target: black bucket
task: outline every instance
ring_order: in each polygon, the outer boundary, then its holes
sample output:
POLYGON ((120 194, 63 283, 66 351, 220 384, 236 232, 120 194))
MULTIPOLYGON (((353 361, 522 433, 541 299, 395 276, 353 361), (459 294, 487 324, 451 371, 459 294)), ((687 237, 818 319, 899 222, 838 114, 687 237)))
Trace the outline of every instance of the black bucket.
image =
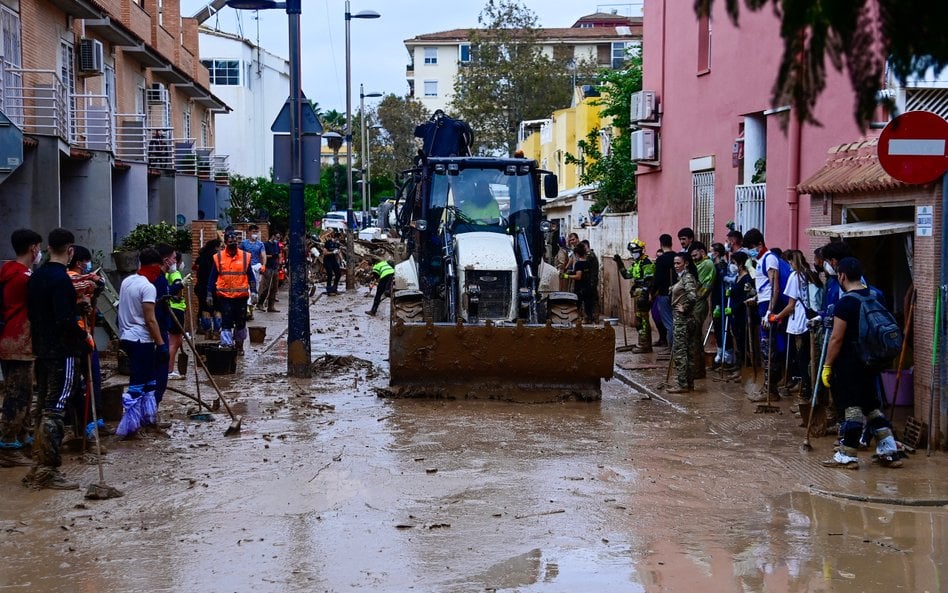
POLYGON ((203 350, 204 355, 208 371, 213 375, 226 375, 236 373, 236 364, 237 350, 233 348, 222 347, 218 345, 208 345, 203 350))

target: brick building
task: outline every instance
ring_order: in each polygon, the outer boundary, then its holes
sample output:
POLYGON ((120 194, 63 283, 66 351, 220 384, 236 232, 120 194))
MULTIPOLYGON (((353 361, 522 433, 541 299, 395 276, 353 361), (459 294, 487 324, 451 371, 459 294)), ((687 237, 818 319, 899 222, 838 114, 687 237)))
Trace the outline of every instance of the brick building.
MULTIPOLYGON (((910 292, 913 286, 917 293, 906 367, 913 367, 914 404, 911 415, 927 423, 931 404, 930 388, 936 293, 939 282, 940 249, 944 234, 940 224, 943 199, 941 182, 922 185, 907 185, 890 177, 883 169, 877 156, 877 138, 833 146, 824 166, 800 185, 800 192, 810 195, 809 253, 831 240, 844 239, 864 265, 867 281, 884 292, 889 307, 902 324, 909 308, 910 292), (932 207, 932 225, 916 224, 919 208, 932 207)), ((933 426, 933 447, 944 448, 948 422, 945 400, 939 401, 937 374, 933 426)))
POLYGON ((181 18, 179 0, 0 0, 0 119, 14 124, 0 127, 1 162, 0 173, 0 258, 13 257, 7 238, 14 229, 27 226, 43 234, 59 225, 75 231, 78 242, 106 255, 139 223, 163 221, 183 227, 202 213, 214 219, 229 200, 226 156, 215 152, 214 115, 229 108, 209 90, 209 71, 198 59, 198 23, 193 19, 181 18))

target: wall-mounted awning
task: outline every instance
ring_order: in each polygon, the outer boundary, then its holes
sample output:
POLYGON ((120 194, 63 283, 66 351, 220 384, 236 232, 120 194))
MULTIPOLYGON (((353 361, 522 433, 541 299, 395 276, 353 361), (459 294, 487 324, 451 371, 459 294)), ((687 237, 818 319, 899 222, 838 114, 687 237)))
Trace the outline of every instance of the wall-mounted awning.
POLYGON ((808 228, 806 232, 810 235, 817 236, 848 238, 868 237, 908 233, 913 233, 915 229, 915 223, 910 221, 865 221, 850 223, 808 228))

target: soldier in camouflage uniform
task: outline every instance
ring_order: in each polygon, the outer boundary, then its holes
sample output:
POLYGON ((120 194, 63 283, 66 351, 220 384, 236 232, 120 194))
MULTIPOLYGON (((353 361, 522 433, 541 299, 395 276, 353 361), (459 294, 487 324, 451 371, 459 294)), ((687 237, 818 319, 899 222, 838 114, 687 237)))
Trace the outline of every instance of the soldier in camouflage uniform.
POLYGON ((675 255, 674 268, 679 280, 671 287, 670 294, 673 322, 673 338, 672 355, 676 371, 677 385, 667 389, 667 393, 684 393, 692 391, 694 387, 694 371, 693 340, 698 331, 694 313, 695 305, 699 299, 697 292, 696 269, 688 253, 680 253, 675 255))
POLYGON ((638 344, 632 348, 633 353, 648 353, 652 352, 650 317, 651 304, 650 299, 651 288, 655 270, 655 266, 645 253, 645 242, 639 239, 635 239, 626 245, 633 259, 631 265, 626 270, 619 255, 615 254, 614 258, 619 267, 619 271, 623 278, 632 280, 630 294, 635 305, 635 315, 638 332, 638 344))

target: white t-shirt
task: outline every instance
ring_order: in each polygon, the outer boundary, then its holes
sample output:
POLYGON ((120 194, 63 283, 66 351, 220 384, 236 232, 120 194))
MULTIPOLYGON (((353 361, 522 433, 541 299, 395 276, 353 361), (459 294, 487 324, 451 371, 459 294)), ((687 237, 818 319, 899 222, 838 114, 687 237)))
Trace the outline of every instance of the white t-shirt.
POLYGON ((768 251, 758 260, 758 264, 755 270, 755 284, 757 291, 757 303, 770 302, 772 295, 772 288, 769 276, 769 270, 779 270, 778 256, 772 252, 768 251))
POLYGON ((800 335, 806 333, 807 329, 807 321, 804 304, 804 301, 808 299, 807 286, 809 282, 797 272, 794 271, 789 275, 784 294, 788 297, 795 300, 795 306, 792 314, 788 322, 787 333, 791 335, 800 335))
POLYGON ((146 326, 143 311, 143 303, 156 303, 156 288, 146 277, 136 273, 126 278, 122 283, 120 289, 118 312, 118 322, 120 339, 136 342, 154 342, 146 326))

